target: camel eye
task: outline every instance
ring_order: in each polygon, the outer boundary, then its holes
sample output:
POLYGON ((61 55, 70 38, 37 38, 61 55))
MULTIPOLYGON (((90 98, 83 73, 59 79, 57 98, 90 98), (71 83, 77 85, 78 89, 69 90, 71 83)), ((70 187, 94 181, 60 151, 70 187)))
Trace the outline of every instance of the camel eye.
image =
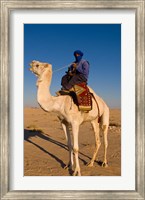
POLYGON ((37 63, 36 67, 38 68, 39 66, 37 63))

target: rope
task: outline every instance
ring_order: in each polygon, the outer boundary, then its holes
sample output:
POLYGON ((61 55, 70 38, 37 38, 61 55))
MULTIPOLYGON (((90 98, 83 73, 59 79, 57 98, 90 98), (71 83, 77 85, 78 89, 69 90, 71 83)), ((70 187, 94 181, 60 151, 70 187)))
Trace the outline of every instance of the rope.
POLYGON ((72 63, 69 64, 63 67, 57 69, 53 71, 53 73, 59 71, 72 65, 72 63))

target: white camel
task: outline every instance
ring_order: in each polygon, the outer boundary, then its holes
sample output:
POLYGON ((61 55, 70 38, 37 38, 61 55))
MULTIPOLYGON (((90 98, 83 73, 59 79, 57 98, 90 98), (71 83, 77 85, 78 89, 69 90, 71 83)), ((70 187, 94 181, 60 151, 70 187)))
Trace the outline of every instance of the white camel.
POLYGON ((49 89, 51 83, 52 75, 52 65, 50 64, 37 61, 33 60, 30 64, 31 68, 30 69, 38 78, 37 82, 36 84, 38 88, 37 95, 37 100, 39 104, 42 109, 48 112, 53 112, 57 113, 60 120, 67 139, 67 141, 69 152, 69 162, 67 166, 72 169, 74 163, 73 160, 73 152, 75 157, 75 169, 73 175, 81 175, 80 167, 78 155, 79 149, 78 141, 79 127, 83 122, 90 121, 93 127, 95 135, 95 150, 93 156, 91 160, 88 164, 88 166, 93 166, 95 160, 97 155, 97 153, 101 144, 100 140, 99 131, 102 130, 104 139, 104 158, 102 166, 107 166, 107 150, 108 142, 107 137, 109 122, 109 109, 103 100, 98 96, 94 92, 91 88, 89 88, 91 93, 93 93, 96 100, 92 99, 92 110, 87 113, 79 110, 77 105, 73 103, 72 99, 69 95, 57 96, 51 96, 49 89), (72 128, 73 145, 72 142, 71 135, 69 129, 70 124, 72 128), (100 122, 98 122, 98 117, 100 117, 100 122))

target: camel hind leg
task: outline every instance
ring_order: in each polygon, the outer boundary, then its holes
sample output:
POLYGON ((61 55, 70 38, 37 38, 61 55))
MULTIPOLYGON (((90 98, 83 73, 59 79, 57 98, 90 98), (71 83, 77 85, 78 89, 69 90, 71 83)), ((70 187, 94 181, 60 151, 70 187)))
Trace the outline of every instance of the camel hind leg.
POLYGON ((108 136, 109 119, 109 109, 107 106, 102 116, 101 127, 103 133, 104 145, 104 159, 102 165, 103 167, 107 167, 108 166, 107 159, 107 154, 108 140, 107 136, 108 136))
POLYGON ((98 119, 94 119, 96 120, 91 121, 92 126, 94 130, 95 136, 95 150, 93 156, 91 160, 87 165, 87 166, 92 167, 97 156, 98 151, 101 145, 100 136, 99 131, 100 133, 99 122, 98 124, 98 119))
POLYGON ((103 134, 104 144, 104 159, 102 163, 103 168, 108 166, 107 159, 107 154, 108 140, 107 136, 108 134, 109 118, 109 108, 107 106, 104 108, 104 112, 102 116, 101 115, 101 119, 100 123, 98 123, 98 119, 94 120, 91 122, 94 130, 95 136, 95 147, 96 147, 92 158, 90 162, 86 165, 91 166, 93 166, 95 160, 97 156, 98 151, 101 145, 100 136, 100 128, 103 134))

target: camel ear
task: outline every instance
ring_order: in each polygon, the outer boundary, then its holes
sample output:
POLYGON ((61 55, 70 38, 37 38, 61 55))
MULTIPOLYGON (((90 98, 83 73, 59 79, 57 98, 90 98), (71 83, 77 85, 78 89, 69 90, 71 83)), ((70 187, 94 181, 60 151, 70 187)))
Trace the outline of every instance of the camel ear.
POLYGON ((49 67, 49 64, 47 62, 44 66, 45 68, 49 67))
POLYGON ((44 67, 47 68, 48 66, 48 64, 45 64, 44 67))
POLYGON ((51 72, 52 70, 52 65, 47 63, 43 66, 46 68, 49 68, 51 72))

